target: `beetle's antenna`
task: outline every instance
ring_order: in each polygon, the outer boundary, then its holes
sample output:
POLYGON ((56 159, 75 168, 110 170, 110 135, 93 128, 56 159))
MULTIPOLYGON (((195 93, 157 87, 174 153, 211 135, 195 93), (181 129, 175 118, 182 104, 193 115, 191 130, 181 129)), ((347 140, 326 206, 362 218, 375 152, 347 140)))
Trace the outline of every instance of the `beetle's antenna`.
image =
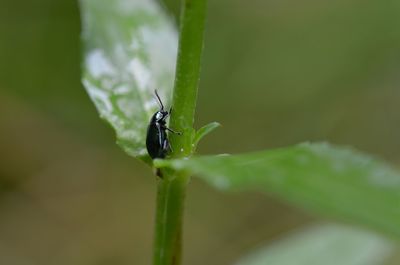
POLYGON ((164 110, 164 107, 162 102, 157 92, 157 90, 155 90, 155 94, 161 109, 162 110, 164 110))

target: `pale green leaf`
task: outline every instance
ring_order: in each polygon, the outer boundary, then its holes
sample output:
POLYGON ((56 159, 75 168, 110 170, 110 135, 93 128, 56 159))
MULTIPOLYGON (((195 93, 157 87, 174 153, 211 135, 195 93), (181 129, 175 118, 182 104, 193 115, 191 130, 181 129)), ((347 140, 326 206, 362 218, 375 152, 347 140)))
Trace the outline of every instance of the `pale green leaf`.
POLYGON ((194 157, 189 159, 167 160, 163 161, 157 160, 156 165, 172 167, 178 170, 185 170, 195 174, 217 188, 228 190, 257 190, 275 194, 294 204, 324 215, 355 222, 379 229, 393 235, 400 236, 400 174, 385 163, 368 156, 347 148, 334 147, 326 143, 310 144, 306 143, 291 147, 239 155, 229 155, 194 157))
POLYGON ((152 0, 80 0, 83 29, 82 37, 84 46, 83 75, 83 83, 89 95, 95 104, 102 118, 106 120, 116 131, 118 144, 130 155, 143 158, 147 155, 145 144, 146 129, 150 118, 158 107, 153 95, 156 88, 167 107, 170 103, 170 97, 172 93, 177 47, 177 32, 171 20, 157 2, 152 0))
POLYGON ((234 265, 377 265, 384 264, 385 260, 389 257, 394 248, 392 243, 379 236, 360 230, 349 227, 331 225, 315 226, 296 233, 285 238, 267 247, 258 250, 241 260, 234 265))
POLYGON ((221 124, 217 122, 212 122, 202 127, 198 130, 196 132, 193 141, 194 149, 196 148, 200 140, 205 136, 217 128, 221 126, 221 124))

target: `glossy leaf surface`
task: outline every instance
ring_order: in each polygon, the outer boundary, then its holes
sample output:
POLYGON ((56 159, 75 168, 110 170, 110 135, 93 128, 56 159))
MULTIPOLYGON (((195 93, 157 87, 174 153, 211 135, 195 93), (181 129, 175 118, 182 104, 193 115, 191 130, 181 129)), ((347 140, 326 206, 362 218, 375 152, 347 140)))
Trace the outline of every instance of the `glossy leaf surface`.
POLYGON ((118 144, 128 153, 133 156, 146 157, 145 140, 147 125, 151 116, 158 108, 157 102, 154 98, 154 92, 156 88, 166 106, 169 106, 172 93, 177 46, 177 33, 173 23, 156 1, 150 0, 80 0, 83 29, 82 37, 85 48, 83 66, 83 83, 89 95, 96 106, 102 118, 106 120, 116 131, 118 144))

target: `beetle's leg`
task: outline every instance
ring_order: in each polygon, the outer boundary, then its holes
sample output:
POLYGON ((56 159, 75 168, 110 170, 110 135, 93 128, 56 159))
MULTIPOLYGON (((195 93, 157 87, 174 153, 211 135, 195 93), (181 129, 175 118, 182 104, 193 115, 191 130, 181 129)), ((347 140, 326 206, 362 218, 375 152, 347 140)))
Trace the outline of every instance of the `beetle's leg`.
POLYGON ((182 133, 180 132, 175 131, 169 128, 164 125, 163 124, 162 128, 167 130, 173 133, 178 135, 182 135, 182 133))
POLYGON ((168 150, 170 147, 169 141, 166 139, 165 139, 162 145, 162 149, 164 150, 168 150))
POLYGON ((169 152, 173 152, 173 150, 168 140, 166 139, 165 139, 162 148, 163 146, 163 151, 169 152))
POLYGON ((178 132, 171 129, 167 127, 165 129, 173 133, 178 135, 182 135, 182 132, 178 132))
POLYGON ((171 145, 168 140, 168 150, 169 152, 173 152, 173 150, 171 145))
POLYGON ((156 171, 156 176, 160 177, 159 178, 163 179, 163 176, 160 168, 157 168, 156 171))

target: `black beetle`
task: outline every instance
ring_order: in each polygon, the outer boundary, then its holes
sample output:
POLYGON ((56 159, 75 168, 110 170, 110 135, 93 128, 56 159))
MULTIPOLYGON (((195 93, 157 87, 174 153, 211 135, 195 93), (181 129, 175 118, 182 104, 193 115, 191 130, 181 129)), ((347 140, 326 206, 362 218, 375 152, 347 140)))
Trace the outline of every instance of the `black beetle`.
POLYGON ((163 104, 155 89, 155 94, 159 104, 160 110, 155 113, 152 117, 148 126, 147 131, 146 144, 147 150, 149 154, 152 159, 159 158, 165 158, 169 151, 171 151, 171 147, 167 135, 166 130, 180 135, 180 132, 176 132, 166 126, 166 118, 171 114, 172 108, 168 111, 165 111, 163 104))

